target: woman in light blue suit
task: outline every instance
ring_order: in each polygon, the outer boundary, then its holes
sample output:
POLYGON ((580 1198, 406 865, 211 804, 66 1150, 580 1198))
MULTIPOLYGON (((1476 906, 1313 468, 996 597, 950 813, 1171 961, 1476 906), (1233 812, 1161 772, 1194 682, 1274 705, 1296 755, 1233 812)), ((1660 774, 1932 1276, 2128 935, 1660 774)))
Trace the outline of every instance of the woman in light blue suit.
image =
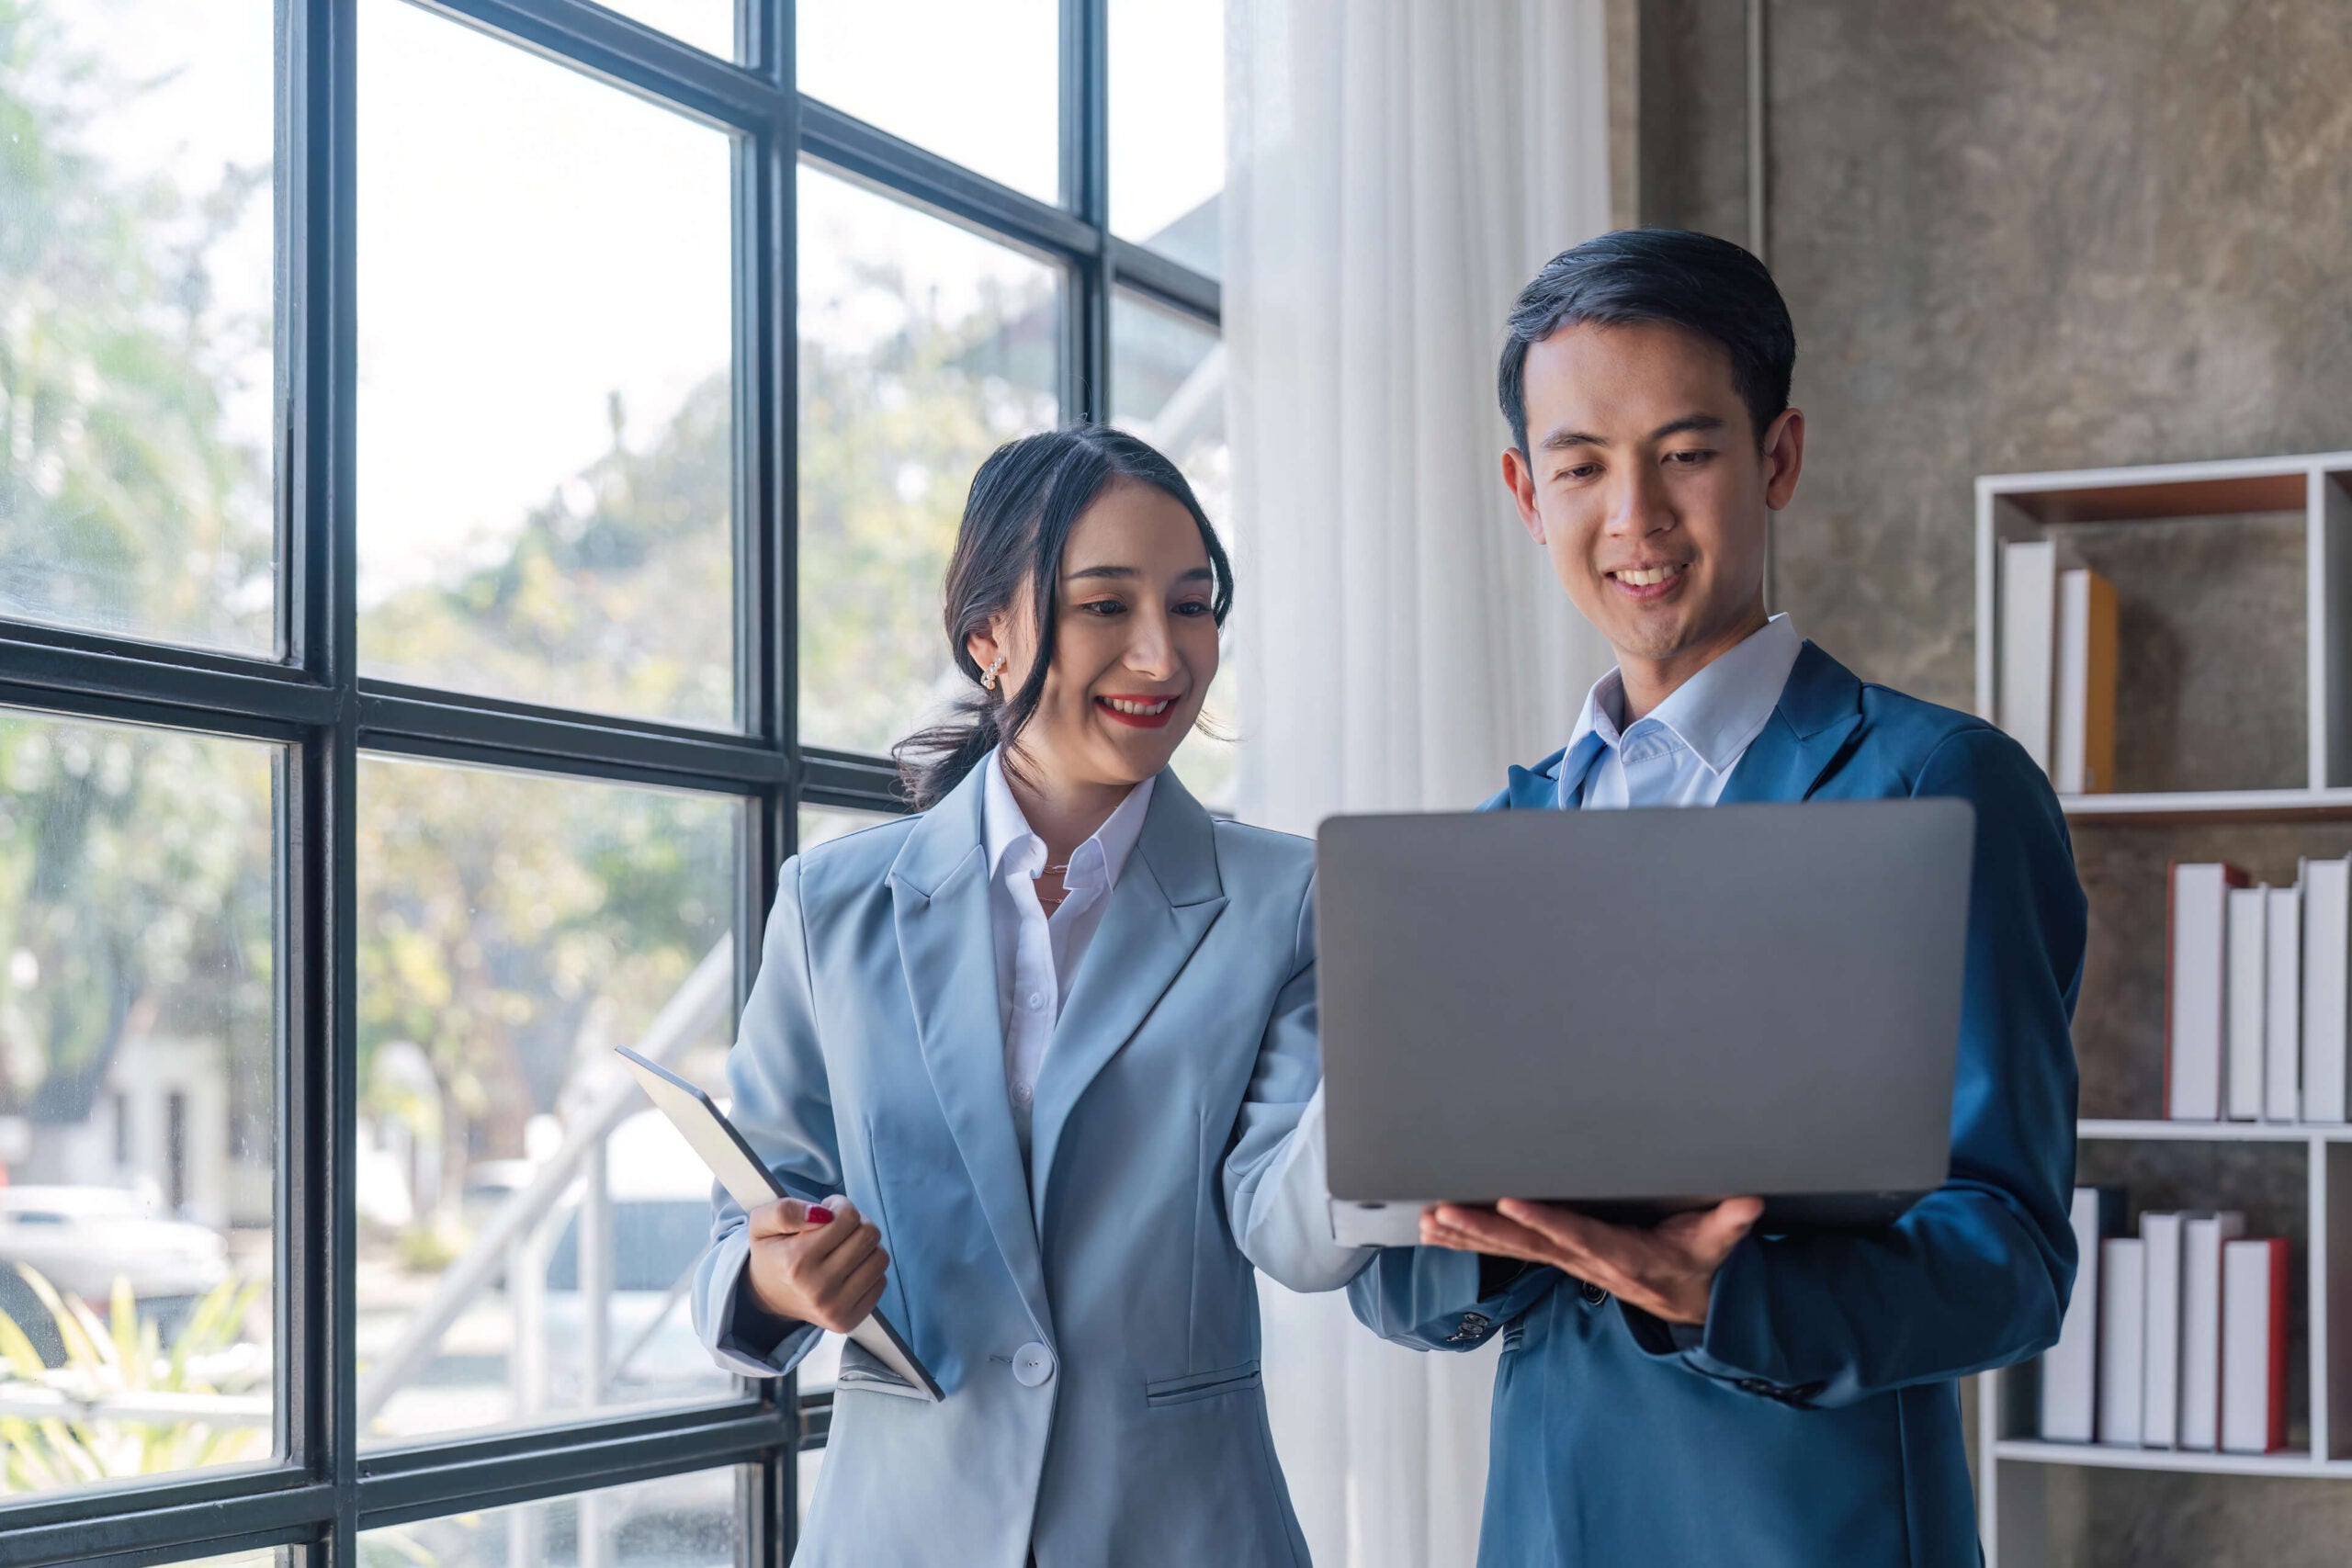
POLYGON ((936 1377, 944 1400, 924 1404, 854 1344, 845 1348, 828 1449, 796 1562, 851 1565, 1295 1564, 1306 1558, 1266 1427, 1253 1265, 1296 1290, 1334 1289, 1359 1266, 1285 1171, 1306 1145, 1291 1135, 1317 1085, 1311 844, 1209 817, 1166 767, 1213 679, 1232 586, 1227 557, 1182 477, 1139 440, 1086 426, 1011 443, 975 477, 946 586, 947 630, 958 666, 978 684, 954 724, 917 736, 899 754, 921 814, 828 842, 786 863, 729 1071, 734 1120, 794 1198, 747 1214, 725 1201, 695 1292, 698 1327, 722 1365, 756 1377, 788 1371, 824 1327, 843 1331, 878 1304, 936 1377))

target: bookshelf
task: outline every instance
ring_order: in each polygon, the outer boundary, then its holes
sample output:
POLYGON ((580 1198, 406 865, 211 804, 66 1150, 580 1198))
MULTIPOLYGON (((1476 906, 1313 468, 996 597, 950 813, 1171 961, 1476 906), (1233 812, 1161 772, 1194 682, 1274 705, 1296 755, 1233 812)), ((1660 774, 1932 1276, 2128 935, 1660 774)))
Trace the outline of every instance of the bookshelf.
MULTIPOLYGON (((2266 780, 2267 787, 2135 790, 2061 798, 2077 841, 2109 826, 2199 829, 2244 824, 2352 824, 2352 451, 2324 454, 2091 470, 1985 476, 1976 480, 1976 698, 1978 712, 1990 719, 1998 710, 2001 545, 2083 525, 2210 520, 2220 528, 2249 516, 2301 520, 2304 742, 2299 780, 2266 780)), ((2261 1145, 2301 1154, 2305 1221, 2307 1418, 2286 1452, 2247 1455, 2040 1441, 2034 1368, 2014 1368, 1976 1379, 1979 1524, 1988 1568, 2040 1568, 2066 1555, 2051 1537, 2051 1479, 2069 1468, 2352 1481, 2352 1126, 2086 1118, 2077 1130, 2085 1145, 2261 1145)), ((2200 1195, 2208 1207, 2233 1207, 2229 1191, 2200 1195)))

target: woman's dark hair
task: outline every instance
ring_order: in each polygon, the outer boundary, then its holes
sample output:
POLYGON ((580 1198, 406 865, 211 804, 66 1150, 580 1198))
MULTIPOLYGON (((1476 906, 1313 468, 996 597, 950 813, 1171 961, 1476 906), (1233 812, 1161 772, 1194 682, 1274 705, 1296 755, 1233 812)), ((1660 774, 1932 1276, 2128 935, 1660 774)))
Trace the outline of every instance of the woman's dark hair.
POLYGON ((1747 409, 1760 446, 1770 423, 1787 408, 1797 345, 1784 300, 1765 265, 1746 249, 1720 238, 1679 230, 1638 229, 1607 232, 1553 257, 1523 289, 1510 311, 1498 377, 1498 399, 1519 451, 1529 455, 1523 370, 1529 348, 1567 326, 1581 323, 1612 326, 1655 321, 1674 323, 1719 343, 1728 353, 1735 386, 1747 409))
POLYGON ((1035 715, 1054 655, 1058 577, 1063 548, 1080 517, 1111 485, 1122 479, 1148 484, 1182 503, 1198 526, 1214 574, 1212 615, 1220 627, 1229 613, 1234 582, 1228 557, 1192 490, 1174 464, 1147 443, 1108 425, 1083 424, 1013 440, 1001 447, 981 465, 971 484, 944 585, 944 624, 956 666, 976 683, 945 722, 919 730, 894 748, 903 789, 918 810, 930 808, 951 792, 994 748, 1012 742, 1035 715), (981 670, 967 649, 968 638, 997 615, 1012 609, 1024 592, 1029 597, 1039 640, 1028 677, 1018 692, 978 688, 981 670))

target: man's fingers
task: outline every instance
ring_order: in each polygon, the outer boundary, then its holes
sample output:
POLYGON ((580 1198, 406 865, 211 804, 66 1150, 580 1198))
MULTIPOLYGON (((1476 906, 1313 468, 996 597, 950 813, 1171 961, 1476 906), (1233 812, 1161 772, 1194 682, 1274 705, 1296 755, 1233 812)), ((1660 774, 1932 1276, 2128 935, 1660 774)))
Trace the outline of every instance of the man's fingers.
POLYGON ((1541 1235, 1522 1225, 1487 1212, 1441 1204, 1427 1220, 1439 1245, 1540 1261, 1554 1261, 1553 1254, 1541 1235))
POLYGON ((1701 1215, 1692 1224, 1686 1242, 1690 1251, 1709 1268, 1718 1265, 1757 1223, 1764 1210, 1762 1201, 1750 1197, 1730 1199, 1701 1215))

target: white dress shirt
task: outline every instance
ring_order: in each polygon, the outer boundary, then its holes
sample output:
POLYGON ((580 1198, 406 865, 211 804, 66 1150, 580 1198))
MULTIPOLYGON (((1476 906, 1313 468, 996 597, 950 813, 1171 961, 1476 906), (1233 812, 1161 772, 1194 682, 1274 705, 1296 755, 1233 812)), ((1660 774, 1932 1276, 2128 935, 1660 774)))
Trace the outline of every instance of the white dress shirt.
POLYGON ((1038 1074, 1077 971, 1108 906, 1109 897, 1136 843, 1153 790, 1151 778, 1135 786, 1098 829, 1073 852, 1063 877, 1066 897, 1049 917, 1037 896, 1035 883, 1047 865, 1046 846, 1026 820, 1003 773, 1001 753, 992 751, 984 763, 984 831, 990 882, 990 909, 1003 1031, 1007 1090, 1024 1160, 1030 1148, 1031 1116, 1038 1074))
POLYGON ((1770 719, 1801 651, 1802 640, 1784 613, 1699 671, 1642 719, 1624 727, 1622 671, 1613 668, 1591 687, 1558 772, 1561 802, 1569 800, 1581 782, 1584 808, 1713 806, 1720 800, 1732 772, 1770 719))

